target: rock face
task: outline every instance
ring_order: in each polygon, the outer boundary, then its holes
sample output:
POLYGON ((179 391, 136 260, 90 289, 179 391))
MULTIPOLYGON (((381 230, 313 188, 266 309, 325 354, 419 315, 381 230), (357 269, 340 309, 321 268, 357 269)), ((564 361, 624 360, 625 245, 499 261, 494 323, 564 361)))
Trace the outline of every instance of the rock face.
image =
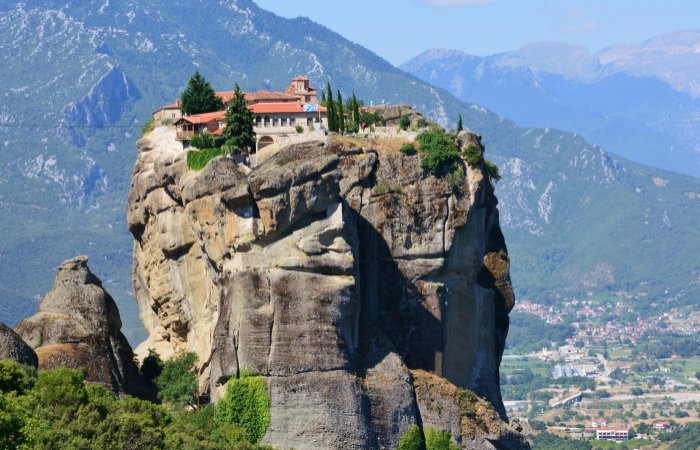
POLYGON ((418 157, 383 148, 359 149, 313 142, 286 147, 251 172, 223 156, 213 160, 200 172, 187 171, 184 152, 170 129, 159 128, 141 139, 128 202, 128 225, 135 239, 133 281, 142 318, 151 336, 136 352, 154 348, 165 357, 179 350, 196 351, 200 362, 200 384, 217 400, 226 381, 244 369, 263 375, 270 394, 271 422, 264 441, 280 448, 395 448, 402 433, 413 423, 429 423, 451 432, 455 441, 470 449, 491 441, 494 448, 527 448, 526 442, 507 424, 499 387, 499 367, 514 299, 509 284, 507 251, 499 226, 493 187, 480 169, 463 164, 464 179, 425 175, 418 157), (494 406, 487 412, 493 425, 471 436, 467 445, 458 421, 459 407, 453 422, 424 421, 429 408, 418 399, 415 370, 425 371, 455 389, 470 389, 494 406))
POLYGON ((12 359, 22 364, 38 367, 38 361, 37 356, 33 349, 15 332, 4 324, 0 323, 0 359, 12 359))
POLYGON ((87 257, 80 256, 64 262, 60 265, 54 286, 43 298, 35 315, 22 321, 15 327, 15 331, 37 352, 39 369, 48 369, 58 367, 79 368, 84 370, 86 381, 101 384, 120 394, 133 392, 137 385, 138 370, 133 360, 133 352, 121 330, 121 321, 117 307, 111 296, 104 290, 100 281, 87 267, 87 257))
POLYGON ((426 120, 426 123, 430 122, 409 105, 403 104, 397 105, 379 105, 368 108, 370 113, 375 113, 382 117, 386 120, 386 126, 398 126, 400 122, 401 117, 405 115, 411 120, 411 124, 417 124, 420 119, 426 120))

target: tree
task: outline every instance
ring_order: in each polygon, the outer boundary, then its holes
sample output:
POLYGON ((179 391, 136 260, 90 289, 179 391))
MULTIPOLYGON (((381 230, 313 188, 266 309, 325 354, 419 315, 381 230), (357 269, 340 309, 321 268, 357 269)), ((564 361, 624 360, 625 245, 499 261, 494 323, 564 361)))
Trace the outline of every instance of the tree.
POLYGON ((165 402, 170 403, 175 405, 197 407, 198 391, 196 376, 194 372, 197 359, 196 353, 191 352, 187 352, 179 354, 172 359, 165 361, 163 365, 162 372, 153 380, 158 389, 158 398, 165 402))
POLYGON ((327 107, 327 118, 329 131, 333 132, 337 132, 335 105, 333 98, 332 87, 331 89, 330 81, 327 84, 327 93, 326 97, 327 107))
POLYGON ((405 131, 406 130, 410 127, 411 123, 410 117, 408 115, 404 115, 400 117, 399 123, 400 129, 405 131))
POLYGON ((644 394, 644 390, 641 388, 637 387, 633 387, 630 392, 633 396, 640 396, 644 394))
POLYGON ((229 151, 237 152, 241 150, 249 150, 256 147, 256 135, 254 131, 254 117, 252 112, 247 106, 247 101, 238 84, 236 84, 233 97, 229 102, 225 117, 226 125, 221 135, 226 139, 225 144, 229 151))
POLYGON ((220 400, 216 407, 216 418, 225 423, 233 423, 245 431, 250 442, 257 443, 263 438, 269 426, 270 416, 269 399, 265 382, 262 377, 253 375, 246 371, 242 371, 240 378, 231 378, 226 385, 226 392, 224 398, 220 400))
POLYGON ((458 119, 457 126, 457 131, 458 133, 462 131, 463 131, 463 120, 460 112, 458 119))
POLYGON ((223 108, 223 102, 220 98, 216 96, 215 92, 208 81, 197 71, 189 79, 186 89, 181 94, 182 108, 184 115, 190 115, 216 111, 223 108))
POLYGON ((338 101, 337 99, 338 109, 337 115, 338 119, 337 126, 338 130, 341 134, 345 132, 345 126, 344 109, 342 100, 342 96, 339 90, 337 92, 338 101))

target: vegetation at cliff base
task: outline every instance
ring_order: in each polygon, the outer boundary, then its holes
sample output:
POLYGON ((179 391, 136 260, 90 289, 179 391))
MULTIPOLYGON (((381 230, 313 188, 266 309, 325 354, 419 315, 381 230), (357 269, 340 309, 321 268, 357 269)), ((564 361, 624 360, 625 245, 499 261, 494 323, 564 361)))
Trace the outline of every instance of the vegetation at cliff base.
POLYGON ((232 378, 226 385, 226 396, 217 403, 216 415, 217 419, 223 422, 236 424, 245 431, 248 438, 252 443, 257 443, 264 437, 270 422, 269 400, 265 381, 260 377, 243 370, 239 378, 232 378))
MULTIPOLYGON (((215 405, 208 404, 194 409, 184 407, 185 401, 164 406, 128 396, 121 399, 101 385, 85 384, 82 371, 63 368, 37 371, 11 360, 0 360, 0 449, 89 450, 110 450, 153 449, 176 450, 244 450, 269 449, 249 442, 247 431, 234 423, 216 418, 215 405)), ((152 365, 150 375, 162 371, 154 378, 165 384, 167 380, 180 387, 176 391, 191 393, 190 385, 183 389, 182 378, 188 378, 188 367, 193 357, 186 353, 172 360, 152 365)), ((180 394, 174 397, 184 399, 180 394)))
POLYGON ((443 430, 439 430, 428 427, 421 429, 417 424, 412 424, 400 438, 397 450, 458 450, 458 447, 452 442, 452 438, 449 432, 443 430))

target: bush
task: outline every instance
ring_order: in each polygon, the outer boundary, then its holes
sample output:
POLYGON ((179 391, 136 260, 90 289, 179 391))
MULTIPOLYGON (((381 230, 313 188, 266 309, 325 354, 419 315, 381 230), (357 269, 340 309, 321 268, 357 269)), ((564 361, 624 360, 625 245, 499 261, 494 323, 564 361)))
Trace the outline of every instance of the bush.
POLYGON ((421 117, 417 120, 416 126, 417 125, 418 128, 425 128, 429 126, 429 123, 425 118, 421 117))
POLYGON ((412 424, 408 429, 401 437, 398 444, 397 450, 426 450, 426 445, 424 436, 422 431, 416 424, 412 424))
POLYGON ((165 126, 169 126, 173 124, 173 122, 172 118, 166 118, 162 120, 161 121, 161 125, 165 126))
POLYGON ((411 123, 410 117, 407 115, 402 115, 399 121, 399 125, 400 129, 405 131, 406 130, 410 127, 411 123))
POLYGON ((196 354, 192 352, 185 352, 177 355, 173 358, 164 362, 161 373, 153 380, 158 389, 158 398, 165 402, 183 407, 186 406, 194 407, 198 406, 198 392, 197 379, 194 371, 197 358, 196 354))
POLYGON ((630 391, 633 396, 640 396, 644 394, 644 390, 643 389, 638 387, 634 387, 630 391))
POLYGON ((456 169, 456 163, 460 159, 457 148, 452 138, 441 129, 432 129, 419 134, 417 139, 420 144, 421 156, 421 165, 423 169, 436 176, 441 175, 456 169))
POLYGON ((463 150, 463 154, 467 163, 472 166, 478 165, 481 161, 483 156, 481 151, 477 145, 473 143, 471 143, 463 150))
POLYGON ((466 417, 470 419, 476 419, 478 411, 477 406, 478 400, 478 396, 473 392, 469 390, 463 389, 459 389, 459 396, 460 414, 462 417, 466 417))
POLYGON ((486 176, 492 181, 496 182, 500 180, 501 176, 498 168, 496 164, 488 159, 484 161, 485 166, 486 176))
POLYGON ((425 439, 425 446, 426 450, 459 450, 457 446, 452 442, 451 435, 447 431, 431 429, 427 427, 424 431, 425 439))
POLYGON ((214 148, 214 138, 209 132, 204 132, 199 134, 194 135, 190 140, 190 146, 195 147, 199 149, 214 148))
POLYGON ((232 423, 243 429, 246 433, 250 442, 257 443, 262 439, 267 431, 270 419, 269 402, 265 381, 260 377, 244 371, 239 378, 232 378, 226 385, 226 393, 216 406, 216 416, 218 420, 227 423, 232 423))
POLYGON ((400 148, 400 152, 405 155, 415 155, 417 152, 414 145, 410 143, 406 143, 400 148))
POLYGON ((150 118, 143 126, 141 130, 141 137, 148 133, 154 129, 154 122, 153 118, 150 118))
POLYGON ((4 360, 0 360, 0 393, 5 394, 14 392, 20 395, 33 386, 36 378, 36 371, 33 367, 23 366, 13 360, 8 359, 4 360))
POLYGON ((196 151, 189 151, 187 154, 187 165, 189 169, 196 170, 202 170, 207 164, 211 160, 218 156, 223 156, 227 153, 225 148, 217 149, 219 148, 209 148, 196 151))
POLYGON ((296 133, 300 134, 303 133, 304 130, 302 126, 300 125, 296 125, 295 127, 296 133))
POLYGON ((457 167, 450 175, 450 184, 453 192, 459 192, 464 183, 465 179, 465 174, 464 170, 461 165, 457 165, 457 167))

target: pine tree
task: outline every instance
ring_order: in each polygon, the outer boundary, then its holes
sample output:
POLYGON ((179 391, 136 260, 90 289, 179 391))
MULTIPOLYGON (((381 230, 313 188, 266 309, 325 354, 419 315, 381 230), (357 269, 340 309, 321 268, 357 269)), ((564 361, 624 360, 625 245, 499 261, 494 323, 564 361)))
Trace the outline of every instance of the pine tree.
POLYGON ((460 112, 457 124, 457 131, 458 133, 462 131, 463 131, 463 122, 462 117, 460 112))
POLYGON ((224 145, 236 153, 242 150, 250 150, 256 147, 256 136, 254 130, 254 117, 252 111, 248 109, 245 97, 238 84, 236 84, 233 98, 229 102, 225 118, 226 124, 222 134, 226 140, 224 145))
POLYGON ((330 82, 328 82, 327 87, 327 94, 326 98, 327 104, 327 118, 329 131, 333 132, 337 132, 336 118, 335 107, 335 103, 333 99, 333 95, 331 87, 330 82))
POLYGON ((223 109, 223 103, 221 98, 217 97, 209 82, 197 71, 189 79, 186 89, 181 94, 182 108, 184 115, 191 115, 215 111, 223 109))
POLYGON ((359 104, 356 97, 355 93, 353 90, 352 101, 352 120, 356 123, 360 122, 359 121, 360 114, 359 113, 359 104))
POLYGON ((338 116, 337 125, 338 130, 341 134, 345 132, 345 128, 344 107, 342 101, 342 96, 339 90, 337 92, 338 102, 337 100, 338 107, 337 118, 338 116))

